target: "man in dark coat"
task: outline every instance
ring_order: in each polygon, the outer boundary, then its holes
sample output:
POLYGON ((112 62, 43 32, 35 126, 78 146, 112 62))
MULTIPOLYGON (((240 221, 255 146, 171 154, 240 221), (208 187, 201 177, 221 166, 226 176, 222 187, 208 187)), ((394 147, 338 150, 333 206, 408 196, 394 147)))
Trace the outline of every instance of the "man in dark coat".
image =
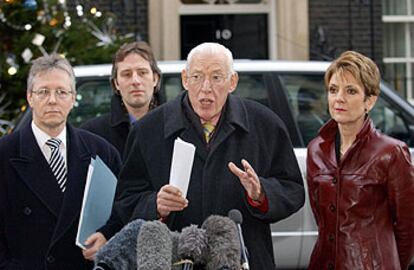
POLYGON ((232 66, 233 61, 231 52, 223 46, 215 43, 203 43, 192 50, 188 56, 186 69, 182 73, 182 81, 186 90, 174 100, 150 112, 133 127, 128 138, 124 162, 124 166, 121 170, 117 195, 117 203, 121 206, 120 214, 124 222, 138 218, 150 220, 161 219, 173 230, 179 230, 191 224, 201 225, 206 218, 213 214, 226 215, 230 209, 239 209, 243 216, 242 228, 245 242, 250 255, 251 270, 275 269, 270 224, 285 218, 300 209, 304 203, 304 190, 302 177, 295 157, 289 136, 283 122, 269 109, 255 102, 242 99, 229 94, 237 88, 238 76, 232 66), (186 199, 182 195, 182 191, 168 183, 174 142, 178 137, 196 146, 193 165, 186 199), (206 133, 202 129, 211 129, 212 125, 212 132, 206 133))
POLYGON ((81 126, 81 128, 88 130, 104 138, 109 142, 116 147, 122 156, 124 152, 124 148, 130 128, 131 123, 139 119, 149 111, 157 106, 159 102, 158 92, 160 87, 160 80, 161 72, 157 65, 153 52, 147 43, 141 41, 124 44, 117 52, 113 58, 111 81, 111 85, 114 93, 111 100, 111 112, 90 120, 81 126))
MULTIPOLYGON (((114 147, 101 138, 86 131, 74 128, 66 122, 75 101, 75 78, 72 68, 67 60, 57 55, 50 55, 35 60, 29 74, 28 82, 27 99, 33 114, 33 121, 27 124, 17 131, 0 139, 0 270, 20 269, 57 270, 92 269, 92 264, 84 259, 80 248, 75 245, 77 231, 86 177, 91 158, 98 155, 117 175, 120 165, 120 156, 114 147)), ((120 228, 108 226, 101 232, 109 237, 120 228)))

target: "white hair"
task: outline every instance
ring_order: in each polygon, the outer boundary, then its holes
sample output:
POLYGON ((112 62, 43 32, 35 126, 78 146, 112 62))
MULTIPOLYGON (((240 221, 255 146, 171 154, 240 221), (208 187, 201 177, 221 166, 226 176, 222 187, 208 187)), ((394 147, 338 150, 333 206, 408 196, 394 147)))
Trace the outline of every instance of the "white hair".
POLYGON ((186 66, 186 71, 189 72, 189 69, 192 58, 196 55, 204 54, 207 55, 223 54, 225 58, 227 67, 231 74, 234 73, 233 64, 233 56, 230 50, 224 46, 218 43, 209 42, 205 42, 193 48, 189 53, 187 57, 186 66))

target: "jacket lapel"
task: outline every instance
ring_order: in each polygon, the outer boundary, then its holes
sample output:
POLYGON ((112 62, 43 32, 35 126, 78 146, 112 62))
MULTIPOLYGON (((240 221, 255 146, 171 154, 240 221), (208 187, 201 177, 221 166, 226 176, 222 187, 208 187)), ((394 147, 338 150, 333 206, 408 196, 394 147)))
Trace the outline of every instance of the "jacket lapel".
POLYGON ((42 153, 37 143, 31 128, 30 123, 29 125, 24 126, 20 132, 20 158, 11 159, 11 162, 17 173, 27 186, 39 199, 51 213, 57 217, 58 216, 62 199, 62 194, 56 182, 56 179, 52 171, 42 153))
POLYGON ((60 213, 54 235, 52 241, 52 245, 78 220, 82 203, 84 190, 88 168, 91 160, 91 154, 87 147, 86 143, 82 140, 77 130, 68 125, 67 132, 68 130, 67 153, 67 161, 68 169, 67 184, 60 213))
POLYGON ((248 133, 249 131, 249 127, 248 116, 247 111, 244 104, 241 102, 240 98, 234 96, 229 93, 228 99, 226 103, 226 108, 224 118, 222 122, 218 128, 219 128, 217 136, 213 142, 209 155, 211 156, 217 149, 237 128, 242 130, 248 133))

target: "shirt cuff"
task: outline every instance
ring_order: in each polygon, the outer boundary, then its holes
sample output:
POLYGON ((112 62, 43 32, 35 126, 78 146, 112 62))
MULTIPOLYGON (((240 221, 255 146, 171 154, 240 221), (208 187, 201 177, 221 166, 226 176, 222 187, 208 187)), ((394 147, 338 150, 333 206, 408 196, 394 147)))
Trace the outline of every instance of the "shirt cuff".
POLYGON ((268 200, 265 194, 264 198, 262 202, 255 201, 251 198, 249 197, 247 193, 246 194, 247 200, 250 206, 251 206, 259 210, 259 211, 263 213, 267 213, 268 209, 269 209, 268 200))
POLYGON ((167 223, 167 218, 169 217, 161 217, 160 216, 159 221, 165 224, 167 223))

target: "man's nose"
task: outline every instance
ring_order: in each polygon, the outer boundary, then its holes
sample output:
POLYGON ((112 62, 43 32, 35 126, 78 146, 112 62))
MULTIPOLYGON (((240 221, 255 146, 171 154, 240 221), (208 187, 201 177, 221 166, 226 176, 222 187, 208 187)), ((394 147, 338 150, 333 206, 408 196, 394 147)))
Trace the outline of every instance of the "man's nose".
POLYGON ((48 96, 47 99, 48 99, 48 103, 56 103, 57 100, 56 93, 57 92, 51 91, 48 96))
POLYGON ((132 76, 132 79, 134 83, 141 83, 141 78, 138 73, 136 73, 134 72, 132 76))
POLYGON ((212 87, 210 86, 212 86, 209 78, 207 76, 202 82, 202 86, 201 90, 206 91, 211 91, 212 87))

